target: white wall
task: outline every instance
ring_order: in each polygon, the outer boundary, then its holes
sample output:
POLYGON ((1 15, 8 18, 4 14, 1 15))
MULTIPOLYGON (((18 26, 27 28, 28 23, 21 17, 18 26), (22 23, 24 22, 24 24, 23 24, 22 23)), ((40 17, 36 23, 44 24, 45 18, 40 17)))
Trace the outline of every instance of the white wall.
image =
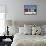
POLYGON ((46 0, 0 0, 0 4, 6 4, 7 6, 7 11, 8 13, 6 17, 7 21, 9 19, 10 20, 23 21, 46 21, 46 0), (32 4, 36 4, 37 6, 37 15, 28 15, 30 16, 26 15, 28 16, 24 15, 24 5, 31 5, 32 4))

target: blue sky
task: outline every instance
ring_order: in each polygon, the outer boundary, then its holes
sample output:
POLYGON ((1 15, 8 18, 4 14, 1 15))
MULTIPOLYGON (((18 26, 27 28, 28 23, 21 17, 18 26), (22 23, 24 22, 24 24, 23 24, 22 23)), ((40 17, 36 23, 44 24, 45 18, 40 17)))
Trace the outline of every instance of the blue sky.
POLYGON ((37 9, 37 5, 24 5, 24 8, 35 9, 37 9))

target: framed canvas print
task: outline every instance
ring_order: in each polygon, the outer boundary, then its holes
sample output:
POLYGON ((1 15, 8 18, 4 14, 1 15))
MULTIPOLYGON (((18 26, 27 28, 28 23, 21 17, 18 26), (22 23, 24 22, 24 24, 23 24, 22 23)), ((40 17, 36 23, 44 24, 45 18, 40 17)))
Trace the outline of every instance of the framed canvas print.
POLYGON ((36 15, 37 13, 37 5, 24 5, 24 14, 27 15, 36 15))

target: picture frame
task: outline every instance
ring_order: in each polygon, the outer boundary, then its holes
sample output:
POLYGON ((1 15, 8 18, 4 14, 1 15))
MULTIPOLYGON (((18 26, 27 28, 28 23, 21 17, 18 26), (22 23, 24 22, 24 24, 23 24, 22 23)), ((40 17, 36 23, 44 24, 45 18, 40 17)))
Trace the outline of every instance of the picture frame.
POLYGON ((37 5, 24 5, 24 14, 27 15, 36 15, 37 13, 37 5))

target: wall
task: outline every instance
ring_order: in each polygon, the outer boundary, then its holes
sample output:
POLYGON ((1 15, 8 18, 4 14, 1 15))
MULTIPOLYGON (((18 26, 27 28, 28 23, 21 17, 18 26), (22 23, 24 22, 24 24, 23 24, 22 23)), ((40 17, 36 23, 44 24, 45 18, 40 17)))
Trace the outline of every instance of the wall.
POLYGON ((41 0, 24 0, 26 1, 22 0, 24 1, 19 0, 21 1, 16 1, 16 16, 15 14, 16 20, 23 21, 46 21, 46 9, 45 11, 46 5, 45 7, 46 1, 44 0, 45 1, 41 0), (35 15, 33 15, 27 16, 29 15, 25 16, 24 13, 24 9, 23 11, 24 7, 25 4, 29 5, 32 4, 36 4, 37 6, 37 15, 33 16, 35 15))
POLYGON ((24 21, 46 21, 46 7, 45 3, 46 5, 46 0, 0 0, 0 4, 6 4, 7 6, 6 10, 7 9, 6 11, 8 12, 6 16, 6 19, 9 20, 24 21), (37 15, 28 15, 30 16, 26 15, 28 16, 24 15, 24 5, 31 5, 32 4, 36 4, 37 6, 37 15))
MULTIPOLYGON (((18 22, 16 22, 16 24, 20 24, 20 26, 25 23, 30 24, 30 23, 36 23, 37 22, 39 24, 39 23, 45 23, 46 22, 46 0, 0 0, 0 4, 6 5, 6 12, 8 13, 6 14, 6 20, 8 20, 8 21, 6 21, 8 24, 7 25, 9 25, 10 24, 10 26, 13 24, 14 25, 13 23, 14 23, 15 21, 18 21, 18 22), (24 5, 31 5, 31 4, 36 4, 37 5, 37 15, 29 15, 29 16, 27 15, 28 16, 24 15, 24 5), (29 22, 25 22, 25 21, 29 21, 29 22), (13 22, 12 20, 14 20, 13 22), (24 22, 22 22, 23 20, 24 22), (21 22, 20 21, 21 21, 21 22), (12 24, 11 23, 12 23, 12 24)), ((11 29, 10 30, 11 30, 11 29)))

